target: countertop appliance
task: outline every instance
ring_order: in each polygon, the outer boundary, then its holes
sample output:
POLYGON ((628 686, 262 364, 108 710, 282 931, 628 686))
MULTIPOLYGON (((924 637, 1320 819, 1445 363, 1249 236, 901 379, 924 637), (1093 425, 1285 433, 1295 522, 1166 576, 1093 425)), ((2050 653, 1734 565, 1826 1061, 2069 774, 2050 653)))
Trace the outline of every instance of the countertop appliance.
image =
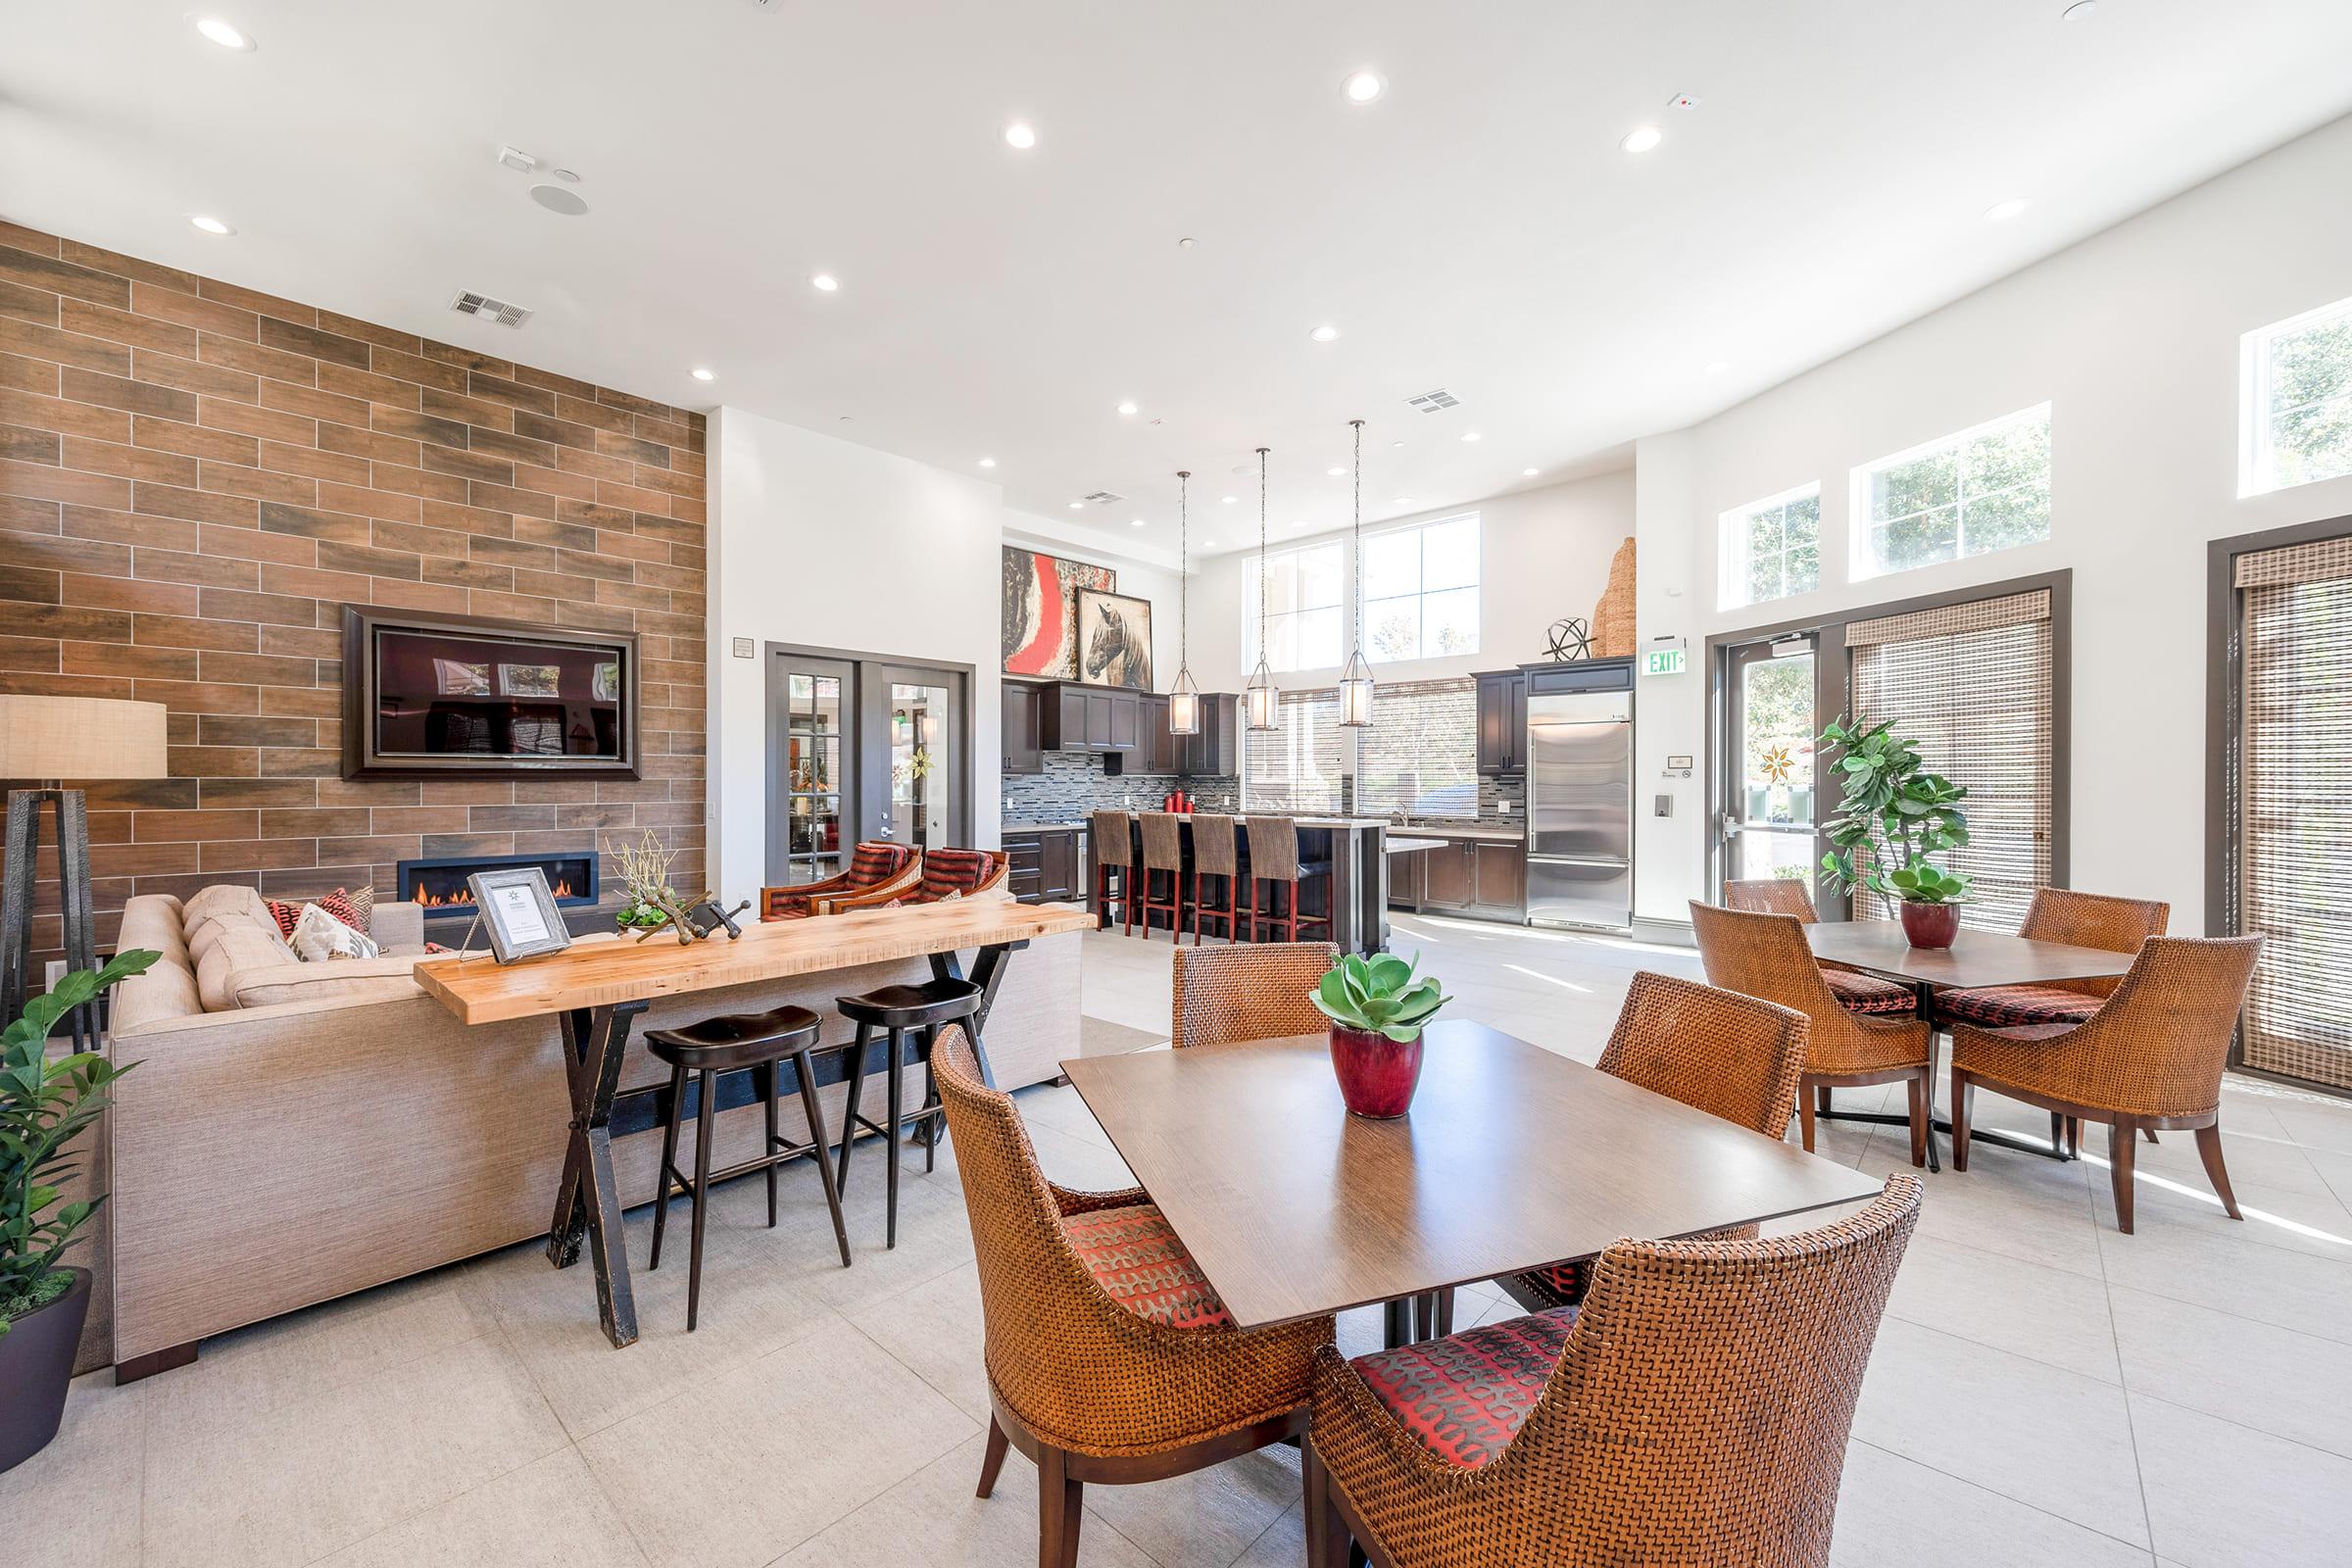
POLYGON ((1542 671, 1529 692, 1527 725, 1528 830, 1525 906, 1528 923, 1629 930, 1633 905, 1633 695, 1629 670, 1616 662, 1582 672, 1573 668, 1542 671))

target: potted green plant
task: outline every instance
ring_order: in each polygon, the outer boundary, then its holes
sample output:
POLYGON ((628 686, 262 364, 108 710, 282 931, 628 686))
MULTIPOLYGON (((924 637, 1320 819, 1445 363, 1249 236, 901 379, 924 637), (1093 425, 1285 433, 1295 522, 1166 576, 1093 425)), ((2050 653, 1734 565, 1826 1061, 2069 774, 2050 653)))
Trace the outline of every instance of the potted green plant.
POLYGON ((1383 953, 1368 958, 1349 954, 1328 970, 1309 1000, 1330 1020, 1329 1049, 1344 1101, 1352 1113, 1377 1120, 1404 1115, 1415 1092, 1423 1054, 1422 1029, 1447 1001, 1435 978, 1416 978, 1417 962, 1383 953))
POLYGON ((658 901, 678 902, 678 895, 666 881, 673 855, 649 827, 641 843, 635 845, 619 844, 611 851, 624 887, 625 901, 614 912, 615 923, 624 932, 641 928, 658 928, 666 920, 658 901))
POLYGON ((1874 891, 1896 907, 1908 942, 1916 948, 1949 948, 1959 928, 1960 907, 1973 886, 1968 874, 1936 864, 1932 858, 1970 843, 1967 821, 1959 807, 1969 790, 1923 765, 1916 741, 1897 735, 1894 720, 1874 724, 1858 717, 1851 723, 1835 721, 1822 733, 1825 756, 1843 785, 1838 812, 1825 826, 1832 849, 1823 859, 1824 879, 1834 888, 1874 891))
POLYGON ((119 955, 98 971, 73 971, 48 993, 33 998, 0 1035, 0 1473, 45 1447, 58 1429, 89 1301, 91 1273, 60 1262, 104 1197, 64 1201, 63 1180, 74 1172, 65 1150, 106 1107, 108 1087, 125 1071, 95 1052, 48 1056, 49 1030, 66 1013, 157 960, 158 953, 135 950, 119 955))

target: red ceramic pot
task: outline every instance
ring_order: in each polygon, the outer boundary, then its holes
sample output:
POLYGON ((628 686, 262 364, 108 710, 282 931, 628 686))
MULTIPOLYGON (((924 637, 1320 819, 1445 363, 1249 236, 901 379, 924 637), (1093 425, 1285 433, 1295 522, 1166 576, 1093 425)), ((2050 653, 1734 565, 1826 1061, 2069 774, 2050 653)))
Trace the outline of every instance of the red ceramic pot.
POLYGON ((1415 1092, 1424 1050, 1421 1036, 1399 1043, 1380 1033, 1335 1026, 1329 1030, 1330 1052, 1339 1086, 1349 1112, 1372 1119, 1390 1119, 1405 1114, 1415 1092))
POLYGON ((1899 905, 1900 919, 1909 946, 1921 949, 1946 949, 1952 945, 1960 926, 1960 907, 1953 904, 1930 905, 1905 902, 1899 905))

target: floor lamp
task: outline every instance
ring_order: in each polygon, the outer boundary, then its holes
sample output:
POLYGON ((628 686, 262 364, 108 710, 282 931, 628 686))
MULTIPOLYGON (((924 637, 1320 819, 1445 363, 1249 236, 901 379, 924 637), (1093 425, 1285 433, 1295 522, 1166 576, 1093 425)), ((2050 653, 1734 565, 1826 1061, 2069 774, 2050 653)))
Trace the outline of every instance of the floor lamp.
MULTIPOLYGON (((162 704, 92 698, 0 694, 0 779, 119 781, 167 777, 167 708, 162 704)), ((54 808, 64 952, 72 969, 96 968, 96 945, 84 792, 53 782, 37 787, 9 790, 0 905, 0 1022, 17 1019, 31 989, 31 929, 42 808, 54 808)), ((96 1048, 95 1010, 81 1008, 72 1018, 76 1050, 96 1048)))

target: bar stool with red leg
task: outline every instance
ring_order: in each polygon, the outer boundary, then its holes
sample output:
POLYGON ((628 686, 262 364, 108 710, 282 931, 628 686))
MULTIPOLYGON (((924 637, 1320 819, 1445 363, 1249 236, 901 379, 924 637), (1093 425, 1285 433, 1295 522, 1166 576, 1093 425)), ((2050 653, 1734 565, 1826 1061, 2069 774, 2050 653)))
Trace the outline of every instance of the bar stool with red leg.
POLYGON ((1119 904, 1127 932, 1132 933, 1134 922, 1134 853, 1131 817, 1125 810, 1096 810, 1090 815, 1089 851, 1094 869, 1094 908, 1102 927, 1111 924, 1110 906, 1119 904))
POLYGON ((1245 818, 1250 856, 1250 906, 1248 915, 1252 940, 1259 940, 1262 933, 1272 933, 1276 941, 1297 942, 1301 926, 1320 926, 1328 932, 1331 922, 1328 915, 1300 911, 1299 903, 1303 881, 1318 876, 1329 876, 1329 862, 1301 863, 1297 822, 1289 817, 1251 816, 1245 818))
POLYGON ((1184 903, 1182 824, 1172 811, 1141 812, 1142 861, 1138 877, 1139 903, 1145 934, 1148 941, 1153 914, 1164 915, 1173 942, 1180 938, 1184 903), (1154 893, 1159 878, 1165 877, 1165 898, 1154 893))
POLYGON ((1237 847, 1234 817, 1223 814, 1195 813, 1192 818, 1193 857, 1190 877, 1190 908, 1194 944, 1200 946, 1201 922, 1221 923, 1227 941, 1243 940, 1246 935, 1236 921, 1240 906, 1237 847), (1221 888, 1202 889, 1203 877, 1221 880, 1221 888), (1222 906, 1208 903, 1208 897, 1222 892, 1222 906))

